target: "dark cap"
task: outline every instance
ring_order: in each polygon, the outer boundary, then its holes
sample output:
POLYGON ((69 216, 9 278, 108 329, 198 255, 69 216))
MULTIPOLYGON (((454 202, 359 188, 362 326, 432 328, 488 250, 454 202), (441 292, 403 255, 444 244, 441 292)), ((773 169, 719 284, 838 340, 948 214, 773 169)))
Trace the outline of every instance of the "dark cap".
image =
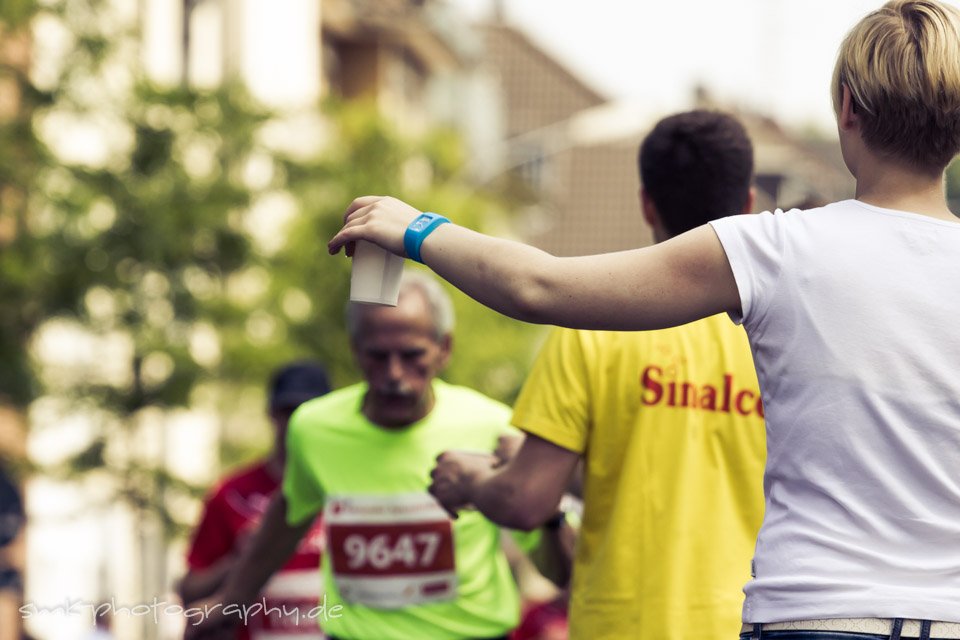
POLYGON ((310 361, 300 361, 286 365, 275 371, 270 380, 269 395, 269 406, 270 410, 279 409, 294 409, 305 401, 327 394, 331 389, 326 371, 323 366, 318 363, 310 361))

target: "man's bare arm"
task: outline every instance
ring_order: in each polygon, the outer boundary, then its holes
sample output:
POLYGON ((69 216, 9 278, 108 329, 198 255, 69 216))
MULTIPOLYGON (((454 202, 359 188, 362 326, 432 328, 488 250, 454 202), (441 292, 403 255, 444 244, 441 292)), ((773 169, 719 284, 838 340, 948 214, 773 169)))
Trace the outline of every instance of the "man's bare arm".
POLYGON ((224 594, 233 597, 236 602, 252 602, 272 575, 283 566, 296 549, 298 544, 310 527, 313 519, 308 517, 302 524, 294 526, 288 524, 286 520, 286 501, 281 491, 277 492, 272 499, 260 525, 247 547, 243 551, 234 568, 226 577, 223 590, 224 594))
POLYGON ((311 526, 313 518, 307 518, 302 524, 289 525, 286 520, 286 502, 282 492, 277 492, 272 499, 258 528, 225 578, 222 589, 204 603, 210 606, 213 613, 195 626, 187 626, 186 640, 223 637, 223 630, 240 623, 240 617, 223 615, 223 605, 232 604, 240 605, 253 603, 270 577, 281 568, 296 549, 299 542, 311 526), (214 609, 217 604, 222 606, 214 609))
POLYGON ((222 586, 225 579, 237 561, 238 557, 237 553, 229 553, 219 559, 213 564, 203 569, 192 569, 182 578, 177 586, 177 591, 184 605, 189 605, 213 594, 222 586))
POLYGON ((446 452, 441 455, 432 474, 433 480, 430 491, 450 513, 471 504, 492 521, 509 528, 531 530, 540 526, 554 514, 580 457, 578 453, 563 448, 536 436, 528 435, 516 455, 503 466, 493 468, 493 455, 488 458, 459 452, 446 452))

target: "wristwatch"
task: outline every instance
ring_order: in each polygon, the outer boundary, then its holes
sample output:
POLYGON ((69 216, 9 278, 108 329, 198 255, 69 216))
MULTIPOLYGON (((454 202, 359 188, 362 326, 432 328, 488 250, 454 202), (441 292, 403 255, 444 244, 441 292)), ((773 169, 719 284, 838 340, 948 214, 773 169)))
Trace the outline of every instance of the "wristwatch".
POLYGON ((436 213, 428 212, 424 212, 412 221, 408 226, 404 234, 404 248, 406 253, 409 258, 417 262, 422 263, 420 252, 421 245, 426 237, 442 224, 450 222, 449 219, 436 213))

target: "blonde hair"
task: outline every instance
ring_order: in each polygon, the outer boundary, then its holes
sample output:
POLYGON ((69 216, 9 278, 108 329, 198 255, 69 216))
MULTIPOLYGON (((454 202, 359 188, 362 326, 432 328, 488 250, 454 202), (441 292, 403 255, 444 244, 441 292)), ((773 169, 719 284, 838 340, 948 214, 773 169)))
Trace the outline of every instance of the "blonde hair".
POLYGON ((849 88, 860 122, 864 143, 874 152, 913 166, 922 171, 941 172, 960 151, 960 9, 934 0, 892 0, 860 21, 847 35, 840 48, 832 83, 835 112, 840 113, 843 85, 849 88))

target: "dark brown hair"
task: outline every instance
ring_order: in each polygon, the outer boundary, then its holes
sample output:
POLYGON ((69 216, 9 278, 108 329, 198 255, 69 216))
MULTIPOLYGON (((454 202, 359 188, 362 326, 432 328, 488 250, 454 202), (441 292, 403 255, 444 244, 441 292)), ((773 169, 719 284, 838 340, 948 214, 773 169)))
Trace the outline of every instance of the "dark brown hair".
POLYGON ((647 193, 657 208, 662 223, 670 235, 677 235, 719 217, 741 213, 749 198, 753 167, 753 147, 742 124, 732 116, 714 111, 696 110, 667 117, 657 124, 640 146, 638 160, 641 181, 647 193))

